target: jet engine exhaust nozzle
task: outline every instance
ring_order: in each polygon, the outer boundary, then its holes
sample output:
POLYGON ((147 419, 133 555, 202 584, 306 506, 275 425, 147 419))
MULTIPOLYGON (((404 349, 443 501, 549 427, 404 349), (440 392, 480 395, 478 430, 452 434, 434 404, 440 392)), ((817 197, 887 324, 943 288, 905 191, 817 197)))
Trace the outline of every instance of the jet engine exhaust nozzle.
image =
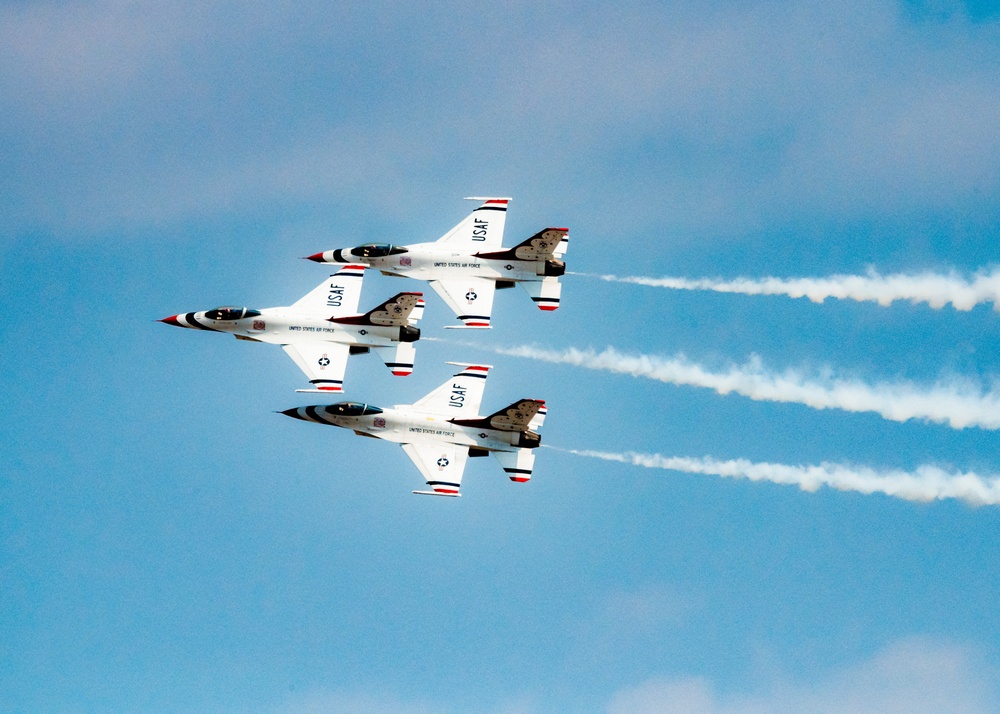
POLYGON ((556 259, 549 259, 545 261, 544 275, 547 277, 559 277, 565 275, 566 265, 564 261, 556 259))

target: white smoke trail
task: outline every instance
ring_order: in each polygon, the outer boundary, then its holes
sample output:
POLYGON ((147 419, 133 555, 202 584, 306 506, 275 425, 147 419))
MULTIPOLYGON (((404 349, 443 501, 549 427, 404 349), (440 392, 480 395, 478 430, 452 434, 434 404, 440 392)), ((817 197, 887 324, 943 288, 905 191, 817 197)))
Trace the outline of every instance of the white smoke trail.
POLYGON ((911 501, 925 502, 950 498, 960 499, 972 505, 1000 505, 1000 477, 994 476, 983 477, 973 472, 950 472, 935 466, 922 465, 913 472, 897 470, 877 470, 872 468, 825 462, 818 465, 796 466, 763 462, 756 463, 743 459, 722 461, 711 458, 668 457, 657 454, 642 454, 633 452, 615 453, 587 450, 573 450, 548 447, 571 454, 646 467, 732 478, 746 478, 752 481, 766 481, 779 484, 798 485, 802 490, 813 492, 824 485, 838 490, 859 492, 864 494, 881 493, 911 501))
POLYGON ((704 290, 751 295, 785 295, 795 298, 806 297, 813 302, 821 303, 827 298, 850 299, 858 301, 873 301, 885 307, 897 300, 909 300, 912 304, 925 303, 937 310, 950 303, 958 310, 966 311, 981 303, 993 303, 995 310, 1000 311, 1000 268, 995 268, 990 272, 982 270, 967 278, 953 271, 946 274, 925 273, 911 274, 900 273, 883 275, 870 268, 866 275, 835 275, 825 278, 803 278, 787 279, 768 277, 759 279, 737 278, 733 280, 705 279, 626 277, 580 273, 570 274, 611 281, 682 290, 704 290))
POLYGON ((986 391, 978 384, 957 378, 922 389, 910 382, 867 384, 857 380, 837 377, 827 370, 809 377, 791 369, 779 374, 767 370, 756 355, 744 364, 731 366, 723 371, 711 371, 679 354, 668 358, 646 355, 625 355, 610 347, 601 352, 571 348, 560 351, 524 346, 504 348, 478 346, 496 353, 647 378, 673 384, 709 388, 722 395, 737 393, 755 400, 802 404, 815 409, 839 409, 851 412, 874 412, 886 419, 900 422, 916 419, 945 424, 957 430, 973 426, 988 429, 1000 429, 1000 391, 986 391))

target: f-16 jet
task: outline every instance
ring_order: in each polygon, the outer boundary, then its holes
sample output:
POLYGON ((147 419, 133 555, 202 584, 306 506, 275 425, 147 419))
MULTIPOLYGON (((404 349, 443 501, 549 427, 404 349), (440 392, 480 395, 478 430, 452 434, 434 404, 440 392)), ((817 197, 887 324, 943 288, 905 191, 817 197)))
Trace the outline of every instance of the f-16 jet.
POLYGON ((541 310, 556 310, 559 306, 561 287, 559 277, 565 274, 566 265, 561 259, 568 247, 568 228, 546 228, 516 246, 506 249, 501 247, 509 198, 467 198, 482 202, 472 213, 437 241, 401 246, 384 243, 370 243, 347 249, 328 250, 308 256, 309 260, 322 263, 361 263, 377 269, 386 275, 410 277, 426 280, 465 325, 450 327, 489 328, 495 290, 520 285, 541 310))
POLYGON ((241 307, 221 307, 206 311, 183 313, 159 320, 174 326, 210 331, 231 333, 239 340, 279 344, 308 378, 312 388, 296 390, 302 392, 342 393, 344 376, 349 355, 375 352, 397 377, 412 374, 415 352, 414 343, 420 338, 420 331, 415 325, 423 313, 424 303, 420 292, 402 292, 364 314, 356 314, 364 275, 365 265, 346 265, 292 305, 258 310, 241 307))
POLYGON ((467 458, 493 455, 513 482, 527 482, 531 477, 534 459, 534 449, 541 445, 541 437, 535 430, 542 426, 546 410, 544 400, 522 399, 485 417, 478 414, 489 366, 450 362, 464 368, 436 389, 412 405, 398 405, 385 409, 358 402, 342 402, 327 406, 309 406, 284 410, 283 414, 299 419, 353 430, 356 434, 398 443, 421 472, 430 490, 416 490, 415 494, 458 497, 467 458))

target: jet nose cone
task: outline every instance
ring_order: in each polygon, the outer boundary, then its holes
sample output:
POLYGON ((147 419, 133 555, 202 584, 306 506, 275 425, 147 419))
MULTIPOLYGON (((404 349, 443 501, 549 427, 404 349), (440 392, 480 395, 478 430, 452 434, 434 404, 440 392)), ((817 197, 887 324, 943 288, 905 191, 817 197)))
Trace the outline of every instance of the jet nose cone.
POLYGON ((184 327, 177 319, 178 315, 174 315, 169 317, 158 320, 160 322, 179 327, 184 327))
POLYGON ((324 259, 324 255, 323 251, 318 253, 302 258, 308 260, 315 262, 321 263, 326 262, 324 259))
POLYGON ((304 419, 299 412, 298 408, 292 408, 277 412, 287 416, 298 419, 304 419))

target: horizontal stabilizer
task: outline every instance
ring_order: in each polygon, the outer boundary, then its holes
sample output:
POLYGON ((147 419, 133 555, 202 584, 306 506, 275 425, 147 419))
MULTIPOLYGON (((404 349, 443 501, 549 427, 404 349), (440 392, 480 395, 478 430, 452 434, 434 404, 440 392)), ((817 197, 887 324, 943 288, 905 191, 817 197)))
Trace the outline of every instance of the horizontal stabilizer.
POLYGON ((544 408, 544 400, 522 399, 486 417, 452 419, 451 421, 457 425, 478 428, 489 428, 503 431, 522 432, 528 431, 537 418, 538 413, 544 408))
POLYGON ((445 329, 464 329, 481 330, 492 329, 492 325, 447 325, 442 327, 445 329))
POLYGON ((560 304, 561 284, 558 277, 545 277, 539 280, 520 282, 521 287, 526 291, 535 303, 541 310, 550 311, 556 310, 560 304))
POLYGON ((494 455, 500 464, 504 471, 512 481, 520 483, 527 482, 531 478, 535 456, 533 451, 527 448, 523 448, 513 452, 494 452, 494 455))
POLYGON ((445 493, 433 491, 423 491, 415 490, 411 492, 414 494, 421 495, 438 496, 455 498, 456 497, 461 497, 461 493, 445 493))
POLYGON ((412 343, 400 342, 395 345, 390 347, 372 347, 371 350, 378 355, 395 376, 408 376, 413 372, 414 362, 416 352, 415 347, 412 343))
POLYGON ((529 429, 536 430, 542 427, 547 411, 547 406, 543 404, 539 409, 535 416, 529 421, 529 429))
POLYGON ((546 261, 565 253, 565 247, 568 243, 569 228, 545 228, 521 243, 509 249, 490 252, 480 252, 476 254, 479 258, 502 260, 546 261))
POLYGON ((422 298, 418 300, 411 313, 408 321, 410 325, 416 325, 419 320, 423 317, 425 306, 425 302, 422 298))
POLYGON ((395 326, 407 325, 412 312, 422 300, 422 293, 416 292, 401 292, 363 315, 357 315, 345 317, 332 317, 329 321, 334 323, 356 325, 395 326))

